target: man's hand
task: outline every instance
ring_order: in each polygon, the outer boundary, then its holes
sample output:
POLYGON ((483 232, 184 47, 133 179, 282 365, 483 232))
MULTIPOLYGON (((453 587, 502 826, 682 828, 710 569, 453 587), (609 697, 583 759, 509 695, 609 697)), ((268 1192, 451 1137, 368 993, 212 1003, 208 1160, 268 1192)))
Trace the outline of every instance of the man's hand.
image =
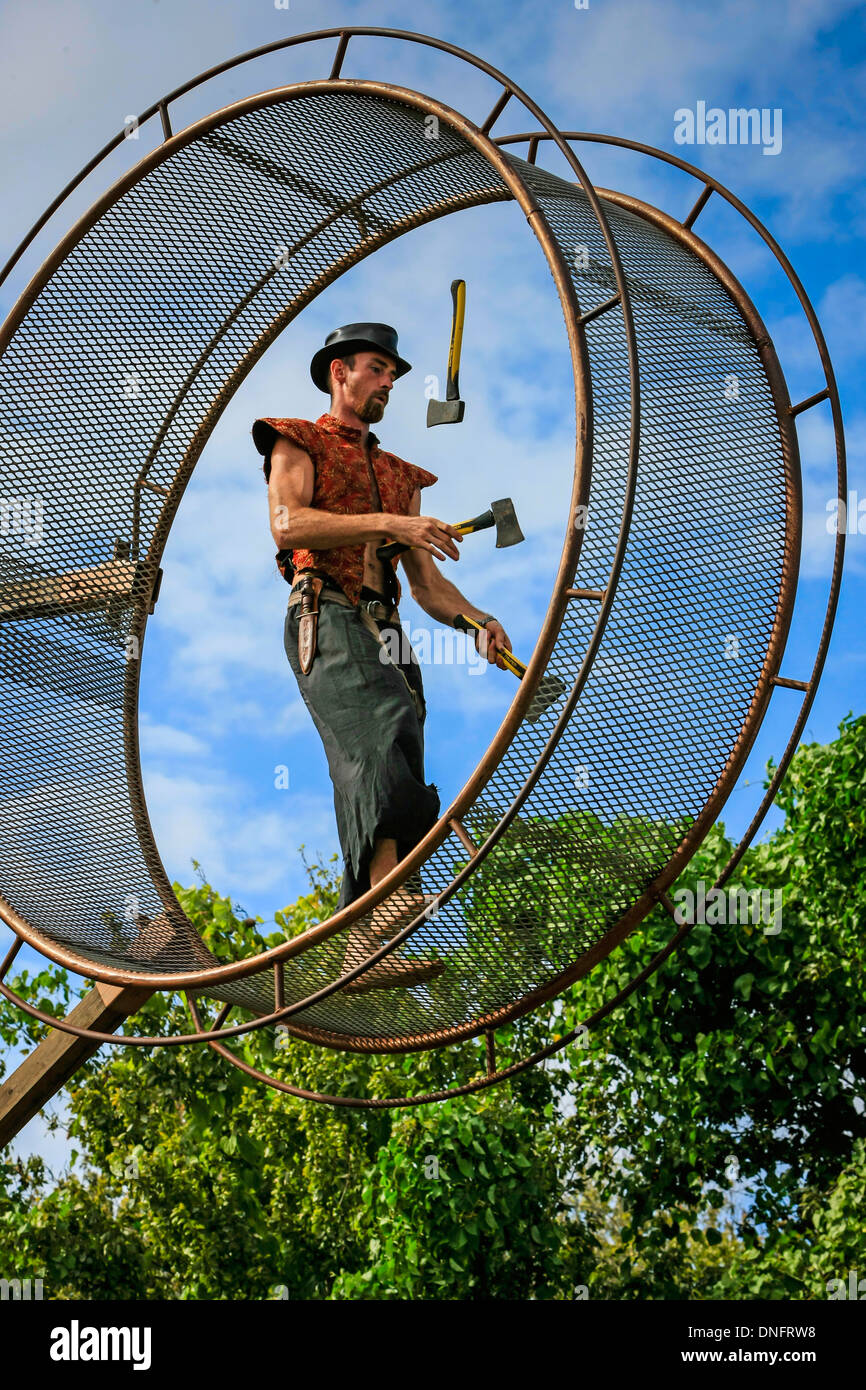
POLYGON ((501 624, 497 621, 491 621, 482 629, 473 629, 476 648, 491 664, 495 664, 501 669, 508 669, 499 654, 502 649, 512 651, 510 639, 501 624))
MULTIPOLYGON (((452 625, 455 613, 463 613, 479 622, 485 615, 485 611, 477 607, 439 570, 430 557, 431 553, 443 558, 436 550, 436 544, 458 558, 452 535, 462 542, 462 535, 453 527, 434 518, 420 516, 421 491, 416 487, 411 503, 409 516, 385 516, 389 526, 394 525, 388 534, 401 541, 412 535, 413 524, 434 529, 434 541, 422 544, 411 538, 408 543, 415 545, 416 549, 404 552, 400 557, 410 582, 412 596, 427 613, 437 621, 452 625)), ((484 655, 489 663, 507 669, 499 653, 503 650, 511 650, 511 642, 501 624, 493 620, 483 629, 471 629, 477 650, 484 655)))
POLYGON ((459 559, 459 553, 452 537, 462 543, 463 536, 454 526, 430 516, 390 514, 385 515, 388 536, 401 543, 429 552, 438 559, 443 560, 448 556, 455 560, 459 559))

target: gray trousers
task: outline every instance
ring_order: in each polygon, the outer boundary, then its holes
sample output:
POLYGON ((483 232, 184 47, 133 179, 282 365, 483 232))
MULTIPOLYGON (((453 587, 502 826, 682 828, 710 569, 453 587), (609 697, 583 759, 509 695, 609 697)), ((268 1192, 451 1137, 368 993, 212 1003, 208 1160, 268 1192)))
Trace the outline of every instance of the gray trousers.
MULTIPOLYGON (((370 888, 369 865, 376 839, 394 838, 398 857, 402 858, 419 842, 440 816, 438 788, 424 781, 424 725, 426 714, 420 668, 402 629, 394 623, 376 622, 383 635, 389 628, 396 636, 388 650, 397 658, 394 663, 361 618, 358 609, 320 599, 316 654, 310 674, 301 673, 298 657, 299 605, 288 608, 284 632, 285 651, 303 698, 325 747, 333 789, 338 834, 345 865, 338 908, 345 907, 370 888), (417 710, 409 685, 421 693, 417 710)), ((412 876, 406 886, 420 888, 418 876, 412 876)))

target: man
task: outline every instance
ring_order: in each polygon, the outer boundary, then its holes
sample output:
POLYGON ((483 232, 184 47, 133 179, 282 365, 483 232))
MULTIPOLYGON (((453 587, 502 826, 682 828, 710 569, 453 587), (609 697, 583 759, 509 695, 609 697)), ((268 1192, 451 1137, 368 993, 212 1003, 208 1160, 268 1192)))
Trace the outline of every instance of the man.
MULTIPOLYGON (((476 608, 442 573, 433 560, 458 559, 461 534, 452 526, 420 511, 421 489, 438 481, 435 475, 379 448, 379 439, 368 427, 383 417, 394 382, 412 368, 398 353, 396 330, 384 323, 355 323, 333 331, 311 361, 311 377, 319 389, 330 395, 330 410, 315 421, 275 417, 255 420, 252 433, 268 484, 271 526, 280 570, 292 586, 284 633, 285 649, 303 697, 324 744, 333 785, 338 830, 345 866, 338 907, 346 906, 386 876, 438 820, 439 792, 424 780, 423 726, 427 714, 420 668, 399 625, 397 559, 381 562, 375 550, 390 540, 409 545, 402 557, 412 596, 433 619, 450 625, 461 611, 484 625, 475 642, 490 662, 505 667, 498 652, 512 645, 498 620, 476 608), (387 633, 401 640, 383 643, 387 633), (401 651, 396 661, 386 652, 401 651)), ((356 966, 432 901, 406 884, 350 931, 344 968, 356 966)), ((390 954, 345 989, 354 992, 422 983, 444 969, 443 963, 390 954)))

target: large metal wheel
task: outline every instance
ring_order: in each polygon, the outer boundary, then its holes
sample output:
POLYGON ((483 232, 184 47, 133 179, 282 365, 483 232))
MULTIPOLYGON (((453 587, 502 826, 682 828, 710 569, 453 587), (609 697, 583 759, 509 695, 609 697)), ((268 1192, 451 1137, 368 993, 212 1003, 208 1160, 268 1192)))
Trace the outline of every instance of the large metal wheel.
MULTIPOLYGON (((99 981, 205 994, 226 1006, 210 1030, 193 1002, 194 1031, 185 1038, 104 1037, 104 1041, 143 1046, 208 1041, 233 1061, 224 1039, 277 1023, 321 1046, 380 1053, 441 1047, 484 1033, 535 1008, 587 973, 658 904, 719 815, 779 685, 800 691, 801 707, 775 777, 726 875, 755 833, 799 739, 823 666, 841 575, 843 536, 838 535, 827 616, 812 672, 797 680, 779 674, 795 599, 802 526, 796 413, 829 397, 837 439, 840 496, 846 495, 839 401, 822 334, 801 285, 766 229, 714 180, 669 155, 611 137, 560 133, 527 94, 475 56, 419 34, 355 28, 301 36, 232 61, 241 64, 275 48, 336 39, 337 51, 328 77, 253 94, 173 134, 170 103, 212 72, 165 98, 139 119, 162 119, 164 138, 70 230, 21 296, 0 332, 0 420, 5 442, 3 496, 37 500, 52 543, 38 552, 24 526, 0 535, 0 721, 5 753, 0 794, 0 914, 19 936, 53 960, 99 981), (563 548, 545 619, 525 677, 479 765, 436 826, 387 880, 344 911, 273 950, 224 965, 213 960, 175 898, 151 832, 142 784, 137 732, 139 672, 168 532, 200 453, 228 401, 259 358, 322 289, 380 246, 430 221, 486 202, 517 201, 556 282, 574 378, 575 469, 561 480, 563 548), (800 299, 826 369, 824 386, 793 407, 772 342, 748 294, 692 227, 713 190, 739 208, 780 259, 800 299), (481 126, 424 93, 339 73, 353 33, 428 44, 488 72, 502 94, 481 126), (598 138, 686 168, 704 187, 682 222, 620 192, 593 189, 572 145, 598 138), (346 929, 417 871, 437 904, 348 976, 340 976, 346 929), (421 954, 439 951, 449 968, 425 987, 346 996, 341 987, 410 938, 421 954), (118 365, 148 351, 156 364, 144 392, 118 395, 118 365), (536 723, 525 717, 545 671, 563 679, 567 694, 536 723), (491 132, 510 97, 520 101, 540 128, 496 139, 491 132), (555 141, 575 176, 569 181, 536 163, 544 141, 555 141), (274 260, 275 224, 284 226, 287 252, 274 260), (247 1011, 243 1023, 225 1024, 228 1008, 247 1011)), ((311 1097, 342 1104, 418 1104, 421 1098, 311 1097)), ((2 274, 7 273, 83 171, 38 223, 2 274)), ((488 1050, 488 1074, 458 1093, 502 1080, 488 1050)))

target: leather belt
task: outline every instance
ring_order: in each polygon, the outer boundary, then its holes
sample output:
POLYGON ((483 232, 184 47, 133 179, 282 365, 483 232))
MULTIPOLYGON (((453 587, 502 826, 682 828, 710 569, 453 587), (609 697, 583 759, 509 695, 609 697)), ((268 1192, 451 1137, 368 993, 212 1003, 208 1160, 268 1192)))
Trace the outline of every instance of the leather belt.
POLYGON ((300 605, 298 640, 299 663, 303 674, 309 674, 316 656, 319 607, 320 602, 333 602, 356 610, 367 628, 379 643, 383 644, 381 634, 375 620, 400 622, 397 608, 377 600, 364 599, 354 603, 339 589, 327 587, 323 579, 308 572, 301 572, 293 580, 288 605, 289 609, 300 605))
MULTIPOLYGON (((308 572, 303 572, 295 577, 288 603, 289 609, 301 604, 301 613, 299 621, 299 660, 303 673, 308 675, 316 655, 316 635, 318 619, 318 605, 319 601, 332 602, 357 610, 361 620, 379 644, 384 647, 385 643, 375 619, 392 622, 398 626, 400 622, 397 606, 392 607, 377 600, 364 599, 354 603, 339 589, 327 587, 321 578, 316 578, 308 572), (315 595, 315 611, 311 610, 310 599, 313 591, 302 587, 303 580, 315 579, 316 584, 315 595)), ((398 666, 420 723, 423 724, 425 716, 423 700, 410 681, 402 667, 398 666)))

